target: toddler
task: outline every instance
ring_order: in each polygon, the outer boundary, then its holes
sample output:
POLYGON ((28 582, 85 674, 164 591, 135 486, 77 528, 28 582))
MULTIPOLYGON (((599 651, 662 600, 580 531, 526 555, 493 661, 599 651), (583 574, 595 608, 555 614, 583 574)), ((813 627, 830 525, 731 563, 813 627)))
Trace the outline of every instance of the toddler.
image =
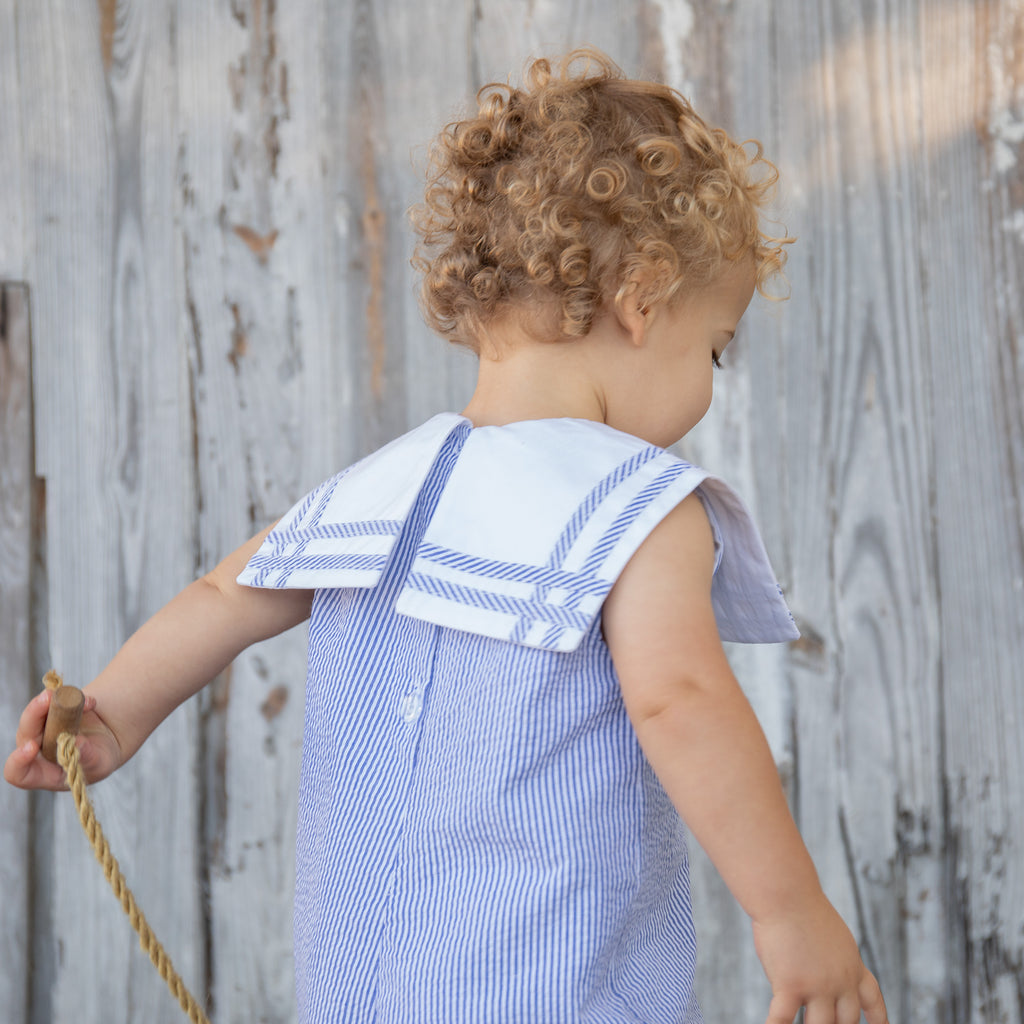
MULTIPOLYGON (((786 242, 765 234, 760 218, 775 177, 772 165, 701 120, 683 98, 663 85, 628 79, 601 53, 578 50, 556 65, 533 61, 522 88, 494 85, 482 90, 476 115, 447 126, 435 144, 425 203, 416 211, 425 316, 434 329, 479 355, 479 384, 462 414, 442 413, 326 482, 157 613, 89 686, 79 753, 89 778, 99 780, 124 764, 165 716, 219 673, 246 646, 310 619, 294 927, 298 1008, 301 1021, 396 1024, 691 1024, 702 1019, 692 988, 696 947, 688 886, 685 821, 752 920, 756 948, 773 989, 767 1024, 790 1024, 802 1006, 811 1024, 886 1024, 885 1005, 849 931, 826 898, 788 810, 764 736, 729 667, 720 641, 781 642, 798 636, 749 515, 726 484, 664 450, 699 422, 711 400, 712 374, 754 293, 782 269, 786 242)), ((24 711, 4 776, 22 788, 61 788, 61 771, 38 755, 49 693, 42 693, 24 711)))

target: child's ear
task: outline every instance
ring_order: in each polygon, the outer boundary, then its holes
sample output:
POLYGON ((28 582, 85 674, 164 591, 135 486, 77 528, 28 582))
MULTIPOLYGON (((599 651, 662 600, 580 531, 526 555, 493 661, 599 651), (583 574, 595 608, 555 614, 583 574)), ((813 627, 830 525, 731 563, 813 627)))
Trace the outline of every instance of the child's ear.
POLYGON ((626 333, 631 343, 636 346, 642 345, 645 339, 648 323, 649 308, 643 296, 643 290, 635 279, 628 282, 622 292, 617 296, 615 304, 615 314, 620 326, 626 333))

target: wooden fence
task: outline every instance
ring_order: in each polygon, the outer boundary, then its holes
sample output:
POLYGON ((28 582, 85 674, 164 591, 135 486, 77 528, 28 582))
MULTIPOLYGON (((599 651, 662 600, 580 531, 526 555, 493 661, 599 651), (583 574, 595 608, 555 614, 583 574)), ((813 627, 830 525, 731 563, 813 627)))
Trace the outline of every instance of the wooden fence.
MULTIPOLYGON (((595 43, 633 72, 660 74, 736 135, 760 137, 784 176, 779 215, 800 240, 790 260, 791 301, 753 308, 718 383, 715 409, 683 451, 737 484, 755 510, 804 636, 789 646, 731 652, 760 714, 828 892, 855 928, 898 1022, 1018 1022, 1024 1018, 1024 324, 1024 5, 1018 0, 486 0, 416 3, 393 0, 82 0, 0 0, 0 734, 11 739, 17 714, 50 664, 84 684, 134 628, 182 586, 332 471, 440 409, 459 409, 473 383, 473 359, 430 337, 417 320, 404 211, 418 197, 424 143, 481 83, 519 71, 526 57, 595 43)), ((133 762, 94 792, 99 815, 146 912, 192 987, 208 997, 217 1023, 292 1020, 290 909, 297 762, 301 740, 303 641, 299 631, 246 653, 204 696, 174 715, 133 762)), ((0 1002, 7 1022, 176 1021, 178 1014, 109 894, 65 798, 26 794, 0 786, 0 1002)), ((768 1000, 743 918, 698 852, 694 869, 703 953, 699 988, 709 1024, 763 1021, 768 1000)))

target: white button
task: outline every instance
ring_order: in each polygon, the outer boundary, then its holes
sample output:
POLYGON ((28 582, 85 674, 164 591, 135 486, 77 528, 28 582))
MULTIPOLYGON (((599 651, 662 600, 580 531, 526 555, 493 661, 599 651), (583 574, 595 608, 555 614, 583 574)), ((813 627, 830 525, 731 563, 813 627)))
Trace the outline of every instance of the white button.
POLYGON ((423 702, 422 697, 419 693, 411 693, 404 698, 400 705, 399 712, 405 722, 410 723, 418 717, 422 709, 423 702))

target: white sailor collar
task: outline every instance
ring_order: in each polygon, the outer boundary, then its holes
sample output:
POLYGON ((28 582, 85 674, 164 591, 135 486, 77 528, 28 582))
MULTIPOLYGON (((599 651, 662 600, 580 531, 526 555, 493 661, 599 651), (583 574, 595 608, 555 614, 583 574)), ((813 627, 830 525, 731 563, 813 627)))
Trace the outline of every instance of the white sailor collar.
POLYGON ((322 484, 281 519, 237 580, 255 587, 320 589, 375 586, 384 572, 397 539, 440 451, 448 444, 462 445, 395 605, 395 611, 433 623, 549 650, 573 651, 592 626, 607 595, 622 569, 652 529, 687 495, 696 491, 706 507, 715 537, 716 563, 712 599, 721 638, 741 642, 778 642, 798 637, 754 524, 739 498, 726 484, 663 449, 594 421, 565 419, 522 421, 503 426, 474 428, 466 418, 448 412, 435 417, 322 484))

